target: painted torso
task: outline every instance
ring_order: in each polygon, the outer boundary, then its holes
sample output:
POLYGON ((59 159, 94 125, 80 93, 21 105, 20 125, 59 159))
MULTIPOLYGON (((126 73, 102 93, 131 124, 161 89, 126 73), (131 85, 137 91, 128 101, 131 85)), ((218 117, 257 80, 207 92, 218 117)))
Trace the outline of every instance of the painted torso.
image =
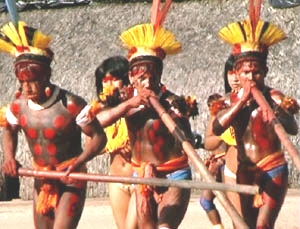
POLYGON ((85 103, 83 99, 68 92, 61 89, 54 102, 47 108, 39 110, 33 110, 28 106, 28 102, 24 99, 20 98, 11 104, 11 110, 12 112, 18 120, 20 128, 23 130, 27 139, 29 147, 32 153, 34 161, 40 166, 54 166, 66 160, 73 158, 82 152, 81 143, 81 134, 80 127, 76 125, 76 117, 85 105, 85 103))
MULTIPOLYGON (((250 161, 256 163, 270 154, 277 152, 281 150, 281 146, 280 141, 275 133, 271 123, 263 121, 262 110, 253 100, 252 103, 244 108, 237 117, 236 121, 233 122, 233 124, 237 138, 237 142, 239 154, 239 159, 242 161, 250 161)), ((277 104, 273 101, 268 90, 265 94, 266 99, 272 108, 277 104)))
MULTIPOLYGON (((175 158, 182 156, 181 143, 174 138, 157 114, 153 108, 143 108, 132 115, 126 118, 128 126, 130 136, 130 140, 132 145, 132 157, 135 161, 140 162, 150 162, 158 165, 175 158)), ((186 132, 189 137, 191 132, 189 123, 187 119, 178 117, 169 109, 169 113, 173 118, 176 123, 186 132)), ((165 102, 159 101, 163 104, 165 102)))

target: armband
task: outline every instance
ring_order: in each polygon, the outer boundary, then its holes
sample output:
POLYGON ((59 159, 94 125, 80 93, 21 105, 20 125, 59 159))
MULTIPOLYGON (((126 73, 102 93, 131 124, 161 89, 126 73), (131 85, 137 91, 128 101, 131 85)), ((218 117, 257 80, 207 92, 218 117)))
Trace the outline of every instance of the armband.
POLYGON ((220 136, 225 130, 225 129, 220 123, 218 119, 215 119, 213 123, 213 133, 218 136, 220 136))
POLYGON ((287 111, 292 114, 296 114, 298 113, 300 108, 298 102, 297 104, 297 100, 291 97, 286 96, 286 97, 283 98, 280 104, 280 107, 286 111, 287 111))

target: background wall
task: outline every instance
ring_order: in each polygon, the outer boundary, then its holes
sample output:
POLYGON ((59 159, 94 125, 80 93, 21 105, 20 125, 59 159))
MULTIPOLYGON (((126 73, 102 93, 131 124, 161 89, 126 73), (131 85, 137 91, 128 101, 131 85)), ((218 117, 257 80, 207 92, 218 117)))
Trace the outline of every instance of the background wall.
MULTIPOLYGON (((126 50, 122 49, 118 37, 121 32, 137 23, 148 23, 150 19, 150 3, 106 4, 94 3, 87 6, 47 10, 35 10, 20 13, 20 18, 30 26, 38 28, 45 33, 52 35, 53 39, 51 46, 55 54, 52 81, 58 85, 70 90, 82 96, 88 101, 92 100, 96 95, 94 87, 94 71, 102 60, 112 55, 126 55, 126 50)), ((199 116, 192 123, 192 129, 203 135, 205 131, 208 118, 206 99, 213 92, 224 93, 222 75, 225 61, 231 51, 231 47, 220 40, 217 35, 219 29, 231 22, 247 18, 247 0, 207 0, 201 1, 173 4, 164 24, 166 28, 174 33, 183 46, 182 52, 173 56, 167 56, 164 62, 163 82, 171 90, 179 94, 196 95, 199 105, 199 116)), ((266 80, 269 85, 278 89, 289 95, 300 98, 299 85, 299 67, 300 27, 299 23, 300 7, 281 10, 277 10, 269 6, 266 0, 262 10, 261 18, 274 23, 282 28, 288 36, 286 40, 270 48, 270 52, 268 62, 270 70, 266 80)), ((0 52, 0 106, 4 105, 10 102, 18 85, 13 72, 12 64, 13 58, 0 52)), ((107 154, 92 160, 89 164, 89 173, 106 173, 109 162, 107 154)), ((21 137, 17 156, 22 165, 29 167, 31 163, 27 145, 21 137)), ((107 195, 106 184, 96 183, 89 183, 88 197, 107 195)), ((23 199, 31 198, 32 178, 22 178, 20 194, 23 199)), ((289 162, 290 176, 290 184, 298 187, 300 183, 299 173, 293 166, 287 154, 289 162)), ((10 20, 8 14, 2 13, 0 17, 0 24, 6 23, 10 20)), ((299 151, 299 134, 291 139, 299 151)), ((197 151, 203 159, 208 152, 201 149, 197 151)), ((194 179, 200 179, 199 175, 194 172, 194 179)), ((0 150, 0 164, 3 159, 0 150)), ((0 177, 0 194, 1 192, 1 175, 0 177)))

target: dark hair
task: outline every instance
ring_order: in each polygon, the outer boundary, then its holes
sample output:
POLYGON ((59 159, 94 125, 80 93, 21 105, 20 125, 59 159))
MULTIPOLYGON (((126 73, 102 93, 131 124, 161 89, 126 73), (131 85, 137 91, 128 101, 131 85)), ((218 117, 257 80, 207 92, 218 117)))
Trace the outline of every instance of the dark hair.
POLYGON ((129 67, 129 63, 127 59, 125 57, 121 56, 114 56, 106 59, 98 66, 95 72, 95 80, 96 80, 95 84, 97 92, 97 95, 102 92, 103 88, 102 84, 102 80, 108 73, 112 75, 117 78, 122 80, 124 85, 128 85, 129 84, 128 73, 129 67))
POLYGON ((235 61, 235 57, 232 55, 230 55, 226 61, 225 63, 224 72, 224 76, 223 74, 224 79, 225 93, 227 93, 231 91, 231 88, 228 82, 228 78, 227 76, 229 71, 232 71, 234 68, 235 61))
POLYGON ((221 98, 223 96, 219 95, 221 94, 215 93, 213 94, 212 94, 208 97, 207 102, 207 106, 210 107, 213 102, 221 98))

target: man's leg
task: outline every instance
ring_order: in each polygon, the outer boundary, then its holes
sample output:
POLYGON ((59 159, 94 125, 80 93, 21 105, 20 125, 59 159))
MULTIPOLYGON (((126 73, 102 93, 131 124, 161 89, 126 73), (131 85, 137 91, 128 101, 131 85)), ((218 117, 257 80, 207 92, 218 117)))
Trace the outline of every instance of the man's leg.
POLYGON ((84 206, 86 195, 86 190, 83 188, 79 189, 79 188, 67 186, 62 194, 60 198, 59 203, 55 211, 55 218, 54 225, 53 229, 59 229, 63 228, 74 229, 76 228, 79 222, 84 206))
POLYGON ((136 209, 138 224, 138 228, 149 229, 151 229, 156 228, 157 222, 157 204, 154 199, 153 196, 153 192, 147 189, 146 186, 142 185, 138 185, 135 191, 136 199, 136 209), (145 187, 146 188, 144 191, 143 187, 145 187))
POLYGON ((158 204, 158 228, 171 228, 173 229, 178 228, 185 214, 189 203, 190 197, 190 190, 188 189, 182 189, 174 187, 169 187, 167 191, 165 191, 162 195, 161 201, 158 204))
POLYGON ((217 209, 216 208, 215 204, 213 202, 215 197, 212 191, 210 190, 203 190, 200 199, 200 204, 206 213, 212 225, 221 225, 221 218, 217 209))
POLYGON ((260 207, 257 222, 257 228, 274 228, 275 222, 278 216, 280 210, 284 201, 288 186, 288 171, 286 165, 280 166, 265 173, 262 177, 262 185, 263 191, 262 195, 263 205, 260 207))
POLYGON ((34 190, 33 201, 33 215, 35 228, 44 229, 51 229, 53 228, 54 220, 54 213, 52 212, 47 215, 44 215, 37 213, 36 209, 37 197, 38 197, 36 189, 34 190))

